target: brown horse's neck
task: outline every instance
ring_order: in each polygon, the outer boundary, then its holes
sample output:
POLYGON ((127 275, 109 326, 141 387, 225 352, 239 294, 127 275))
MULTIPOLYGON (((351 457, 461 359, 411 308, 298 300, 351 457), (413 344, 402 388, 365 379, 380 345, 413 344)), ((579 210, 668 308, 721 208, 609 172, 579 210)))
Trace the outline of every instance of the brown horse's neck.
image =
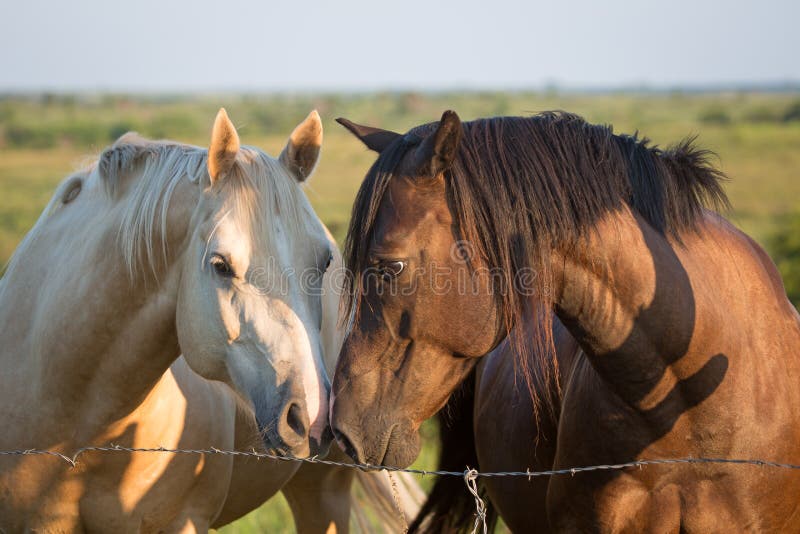
POLYGON ((613 214, 598 224, 595 231, 585 239, 581 246, 559 257, 555 272, 556 313, 581 345, 597 372, 623 399, 636 408, 646 409, 664 384, 670 365, 687 354, 696 323, 696 304, 689 278, 668 240, 627 210, 613 214))

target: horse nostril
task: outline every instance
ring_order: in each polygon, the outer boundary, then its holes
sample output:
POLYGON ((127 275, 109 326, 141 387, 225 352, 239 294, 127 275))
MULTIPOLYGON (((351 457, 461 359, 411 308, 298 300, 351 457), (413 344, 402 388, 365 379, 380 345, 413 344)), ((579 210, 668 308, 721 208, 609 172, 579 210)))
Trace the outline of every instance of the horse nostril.
POLYGON ((305 438, 308 430, 305 423, 304 412, 298 403, 292 403, 287 411, 286 418, 286 422, 290 429, 299 436, 305 438))
POLYGON ((337 429, 333 428, 333 433, 336 440, 343 452, 357 463, 360 462, 358 451, 351 441, 347 435, 337 429))

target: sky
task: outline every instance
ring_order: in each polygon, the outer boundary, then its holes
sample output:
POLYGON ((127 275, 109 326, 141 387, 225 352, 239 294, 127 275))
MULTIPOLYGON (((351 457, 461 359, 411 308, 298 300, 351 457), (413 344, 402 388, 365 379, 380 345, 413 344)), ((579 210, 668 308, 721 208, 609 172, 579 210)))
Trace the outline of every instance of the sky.
POLYGON ((4 0, 0 22, 0 91, 332 91, 483 89, 534 89, 549 86, 583 89, 647 86, 652 88, 800 82, 800 0, 648 0, 452 1, 422 0, 255 1, 227 0, 134 0, 120 3, 113 0, 4 0))

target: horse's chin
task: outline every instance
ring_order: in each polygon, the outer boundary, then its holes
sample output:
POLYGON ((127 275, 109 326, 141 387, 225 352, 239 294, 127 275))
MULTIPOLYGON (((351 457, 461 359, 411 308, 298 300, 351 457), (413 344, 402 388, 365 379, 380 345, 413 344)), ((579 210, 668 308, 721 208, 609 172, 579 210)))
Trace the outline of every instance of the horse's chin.
POLYGON ((382 458, 376 463, 383 466, 404 468, 409 467, 418 457, 421 449, 420 438, 418 431, 398 426, 393 429, 386 444, 386 448, 382 458))

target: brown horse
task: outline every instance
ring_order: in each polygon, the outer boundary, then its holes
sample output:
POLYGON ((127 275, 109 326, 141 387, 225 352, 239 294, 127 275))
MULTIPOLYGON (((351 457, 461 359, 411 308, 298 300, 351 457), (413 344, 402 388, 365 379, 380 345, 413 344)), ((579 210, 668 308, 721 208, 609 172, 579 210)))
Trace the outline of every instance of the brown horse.
MULTIPOLYGON (((343 345, 332 389, 332 426, 339 443, 358 461, 400 465, 412 463, 419 450, 418 425, 439 410, 480 359, 507 338, 522 387, 536 394, 526 414, 533 422, 518 435, 510 433, 508 397, 496 394, 494 422, 476 405, 476 434, 497 431, 493 446, 520 458, 520 443, 533 450, 536 419, 557 421, 557 441, 550 438, 555 468, 626 462, 638 458, 691 457, 759 458, 800 463, 800 318, 787 299, 777 270, 762 249, 711 209, 726 206, 720 175, 708 162, 708 154, 685 141, 666 151, 563 112, 525 118, 502 117, 462 123, 454 112, 445 112, 440 122, 418 127, 404 135, 342 122, 379 155, 357 195, 346 250, 354 324, 343 345), (554 358, 554 314, 581 348, 566 369, 554 358)), ((800 531, 800 474, 732 465, 704 464, 586 473, 572 477, 551 477, 540 497, 548 519, 543 528, 561 531, 641 532, 800 531)), ((493 378, 484 366, 477 403, 493 378)))

